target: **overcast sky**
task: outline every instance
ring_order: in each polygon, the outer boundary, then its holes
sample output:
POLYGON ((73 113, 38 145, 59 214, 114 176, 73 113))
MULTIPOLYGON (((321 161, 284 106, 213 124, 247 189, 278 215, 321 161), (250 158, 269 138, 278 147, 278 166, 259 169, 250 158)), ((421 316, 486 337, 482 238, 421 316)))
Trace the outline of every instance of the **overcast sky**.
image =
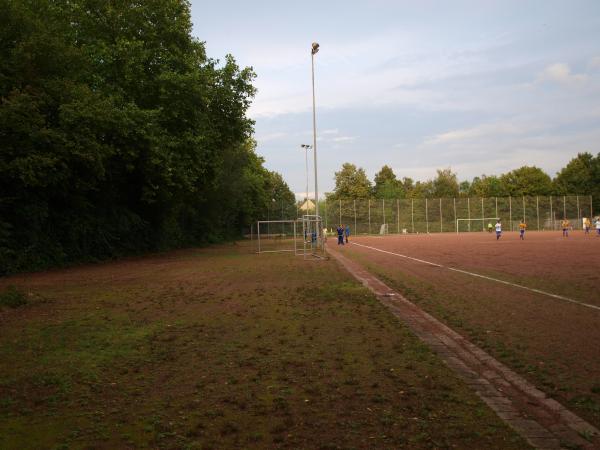
MULTIPOLYGON (((364 168, 371 178, 385 164, 392 166, 397 176, 423 180, 435 177, 436 169, 450 167, 462 180, 483 174, 499 174, 524 165, 538 165, 552 176, 580 151, 600 152, 600 1, 418 1, 408 2, 387 0, 353 1, 191 1, 195 36, 206 43, 208 56, 219 59, 231 52, 240 65, 254 67, 258 92, 249 114, 256 122, 257 152, 266 159, 266 166, 281 173, 295 193, 305 192, 305 160, 300 144, 312 144, 312 119, 310 43, 316 40, 322 46, 315 58, 319 185, 319 193, 333 190, 333 174, 347 161, 364 168)), ((312 175, 309 190, 315 190, 312 175)))

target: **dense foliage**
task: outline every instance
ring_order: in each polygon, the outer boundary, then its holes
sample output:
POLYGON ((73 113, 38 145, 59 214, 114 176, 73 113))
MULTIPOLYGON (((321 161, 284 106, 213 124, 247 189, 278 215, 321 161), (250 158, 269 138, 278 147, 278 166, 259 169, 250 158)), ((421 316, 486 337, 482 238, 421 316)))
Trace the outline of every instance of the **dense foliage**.
POLYGON ((375 175, 373 188, 364 170, 348 163, 343 164, 341 171, 336 173, 335 180, 336 184, 334 192, 326 195, 331 199, 364 198, 374 197, 391 199, 412 198, 477 197, 488 197, 552 195, 591 195, 600 203, 600 153, 595 157, 588 153, 580 153, 567 164, 553 179, 538 167, 524 166, 499 176, 486 176, 476 177, 471 181, 458 182, 458 176, 449 169, 438 170, 436 178, 424 182, 420 181, 414 182, 409 178, 398 179, 392 169, 386 165, 375 175))
POLYGON ((293 195, 281 177, 267 171, 254 151, 252 122, 245 115, 254 94, 252 69, 240 69, 231 55, 222 62, 208 58, 203 44, 192 37, 189 4, 183 0, 108 1, 90 0, 0 0, 0 273, 53 266, 66 263, 214 241, 240 234, 242 227, 259 216, 274 198, 294 203, 293 195))

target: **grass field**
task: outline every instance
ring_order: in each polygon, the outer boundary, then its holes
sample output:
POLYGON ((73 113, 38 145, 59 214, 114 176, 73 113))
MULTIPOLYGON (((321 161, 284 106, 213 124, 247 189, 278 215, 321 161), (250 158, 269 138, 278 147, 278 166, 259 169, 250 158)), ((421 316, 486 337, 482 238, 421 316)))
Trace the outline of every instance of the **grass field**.
POLYGON ((526 241, 519 241, 517 233, 506 233, 497 243, 494 235, 485 233, 374 237, 353 238, 355 243, 443 265, 438 268, 421 262, 355 245, 342 247, 344 254, 360 262, 415 303, 463 335, 524 376, 542 390, 596 426, 600 424, 600 310, 593 308, 600 306, 600 239, 576 231, 568 239, 560 237, 560 232, 527 233, 526 241), (563 296, 590 306, 570 302, 447 269, 455 268, 563 296))
POLYGON ((0 289, 13 284, 26 293, 27 304, 16 308, 0 307, 0 448, 324 448, 527 448, 527 444, 495 416, 465 385, 361 286, 332 260, 312 262, 287 254, 253 255, 249 243, 178 252, 145 258, 2 279, 0 289))

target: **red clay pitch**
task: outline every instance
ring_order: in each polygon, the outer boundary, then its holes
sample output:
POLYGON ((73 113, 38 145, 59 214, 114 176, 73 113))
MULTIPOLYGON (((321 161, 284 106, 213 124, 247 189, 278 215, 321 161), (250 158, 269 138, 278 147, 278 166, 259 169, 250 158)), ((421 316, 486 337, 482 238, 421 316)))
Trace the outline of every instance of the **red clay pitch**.
MULTIPOLYGON (((520 240, 517 232, 506 232, 497 242, 495 235, 486 232, 455 234, 367 236, 351 237, 350 245, 339 248, 340 252, 360 263, 422 308, 509 365, 539 388, 596 425, 600 424, 600 310, 452 270, 459 269, 558 295, 597 307, 600 303, 600 237, 578 231, 565 238, 558 232, 527 232, 524 241, 520 240), (364 247, 364 245, 441 265, 440 267, 364 247)), ((330 240, 328 247, 334 245, 336 241, 330 240)))
MULTIPOLYGON (((518 232, 505 232, 500 239, 496 241, 495 233, 484 233, 393 235, 381 237, 355 237, 351 241, 385 250, 402 254, 445 266, 496 277, 511 282, 561 295, 595 305, 600 307, 600 238, 593 234, 585 235, 582 231, 571 232, 568 238, 562 237, 561 232, 527 232, 523 241, 519 239, 518 232)), ((397 258, 391 255, 391 259, 397 258)))

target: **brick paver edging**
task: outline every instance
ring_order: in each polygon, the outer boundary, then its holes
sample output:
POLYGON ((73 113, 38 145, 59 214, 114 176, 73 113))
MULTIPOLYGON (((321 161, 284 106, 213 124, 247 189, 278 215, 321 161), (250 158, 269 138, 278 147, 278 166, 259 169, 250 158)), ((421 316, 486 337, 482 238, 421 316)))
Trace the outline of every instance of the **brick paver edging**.
POLYGON ((390 288, 356 262, 345 257, 335 248, 329 248, 329 254, 334 258, 367 288, 423 341, 431 347, 449 367, 463 379, 491 409, 535 448, 546 449, 557 449, 562 447, 591 449, 600 448, 600 434, 599 430, 567 409, 555 400, 547 396, 523 378, 478 347, 442 323, 390 288))

